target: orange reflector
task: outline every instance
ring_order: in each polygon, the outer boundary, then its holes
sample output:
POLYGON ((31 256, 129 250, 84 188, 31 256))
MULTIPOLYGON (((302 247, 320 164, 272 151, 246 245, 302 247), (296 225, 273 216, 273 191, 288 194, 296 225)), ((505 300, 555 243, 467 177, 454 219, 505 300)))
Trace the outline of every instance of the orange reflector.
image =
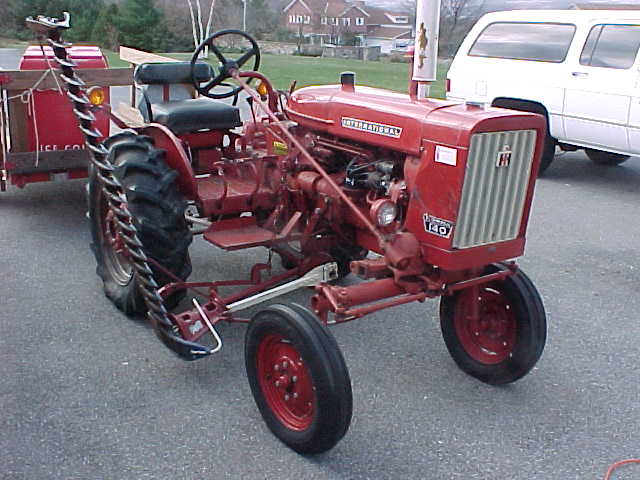
POLYGON ((256 89, 258 93, 262 96, 266 96, 268 93, 268 89, 265 83, 264 82, 260 82, 257 87, 256 89))
POLYGON ((91 104, 95 106, 99 106, 103 104, 105 100, 105 94, 104 90, 100 87, 92 87, 87 91, 87 95, 91 104))

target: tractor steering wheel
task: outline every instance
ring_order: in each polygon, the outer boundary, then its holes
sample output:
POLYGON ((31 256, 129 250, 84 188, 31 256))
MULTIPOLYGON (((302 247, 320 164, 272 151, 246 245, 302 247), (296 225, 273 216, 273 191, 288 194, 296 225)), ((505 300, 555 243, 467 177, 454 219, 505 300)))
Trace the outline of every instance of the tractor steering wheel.
POLYGON ((215 87, 222 84, 225 79, 230 78, 233 70, 239 71, 241 67, 253 57, 255 57, 252 70, 256 72, 260 64, 260 54, 259 47, 255 39, 248 34, 240 30, 232 29, 227 29, 216 32, 200 44, 195 51, 191 59, 191 74, 193 85, 200 94, 207 97, 215 99, 220 99, 230 97, 238 94, 242 88, 242 86, 234 87, 228 84, 224 84, 232 89, 222 93, 212 93, 211 90, 215 87), (220 63, 219 74, 203 85, 198 82, 195 70, 195 66, 199 55, 207 46, 214 54, 220 63), (227 59, 220 50, 216 44, 216 40, 225 35, 236 35, 246 38, 251 44, 251 48, 240 57, 236 59, 227 59))

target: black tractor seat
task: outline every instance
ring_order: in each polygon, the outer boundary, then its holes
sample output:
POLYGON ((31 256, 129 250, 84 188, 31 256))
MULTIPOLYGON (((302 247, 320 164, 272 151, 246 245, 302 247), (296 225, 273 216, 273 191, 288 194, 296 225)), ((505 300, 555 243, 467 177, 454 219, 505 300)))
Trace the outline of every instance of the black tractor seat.
POLYGON ((231 129, 242 125, 238 108, 209 98, 197 98, 193 99, 177 100, 158 103, 150 103, 152 121, 164 125, 177 134, 205 130, 222 130, 231 129))
MULTIPOLYGON (((141 100, 138 107, 145 121, 157 123, 164 125, 177 134, 206 130, 228 130, 242 125, 238 108, 216 100, 204 97, 192 99, 193 89, 191 82, 191 66, 189 62, 175 62, 173 63, 156 63, 142 64, 137 67, 134 76, 137 85, 141 85, 141 100)), ((212 66, 199 62, 195 67, 195 75, 198 81, 203 82, 210 80, 213 74, 212 66)))

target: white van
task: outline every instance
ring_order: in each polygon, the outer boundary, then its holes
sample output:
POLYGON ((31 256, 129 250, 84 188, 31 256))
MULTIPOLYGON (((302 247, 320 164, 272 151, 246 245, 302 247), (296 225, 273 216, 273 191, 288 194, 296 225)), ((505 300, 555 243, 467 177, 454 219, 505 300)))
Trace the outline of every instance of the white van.
POLYGON ((507 108, 540 113, 548 119, 548 135, 540 172, 544 171, 553 160, 557 146, 564 150, 584 149, 591 160, 598 164, 618 165, 633 155, 640 155, 640 60, 638 53, 640 42, 640 11, 578 10, 520 10, 489 13, 481 18, 465 39, 451 64, 447 77, 447 98, 453 100, 479 102, 507 108))

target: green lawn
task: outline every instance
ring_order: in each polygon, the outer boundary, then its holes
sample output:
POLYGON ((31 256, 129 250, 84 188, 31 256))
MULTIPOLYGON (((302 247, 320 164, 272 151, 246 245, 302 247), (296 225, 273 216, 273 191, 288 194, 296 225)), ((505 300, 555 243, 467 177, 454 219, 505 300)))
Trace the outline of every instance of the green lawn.
MULTIPOLYGON (((269 78, 277 89, 288 89, 293 80, 297 80, 297 88, 304 86, 338 83, 340 73, 344 71, 355 71, 357 84, 389 89, 401 92, 406 92, 409 72, 408 64, 399 63, 367 62, 356 60, 266 54, 262 56, 262 61, 259 70, 269 78)), ((431 96, 444 99, 444 80, 447 64, 441 63, 438 70, 438 80, 432 89, 431 96)), ((106 54, 112 67, 128 66, 125 62, 121 61, 116 53, 107 51, 106 54)), ((191 54, 172 54, 166 55, 181 60, 190 60, 191 54)))
POLYGON ((10 38, 0 37, 0 48, 15 48, 24 47, 26 46, 26 42, 22 42, 18 40, 12 39, 10 38))

